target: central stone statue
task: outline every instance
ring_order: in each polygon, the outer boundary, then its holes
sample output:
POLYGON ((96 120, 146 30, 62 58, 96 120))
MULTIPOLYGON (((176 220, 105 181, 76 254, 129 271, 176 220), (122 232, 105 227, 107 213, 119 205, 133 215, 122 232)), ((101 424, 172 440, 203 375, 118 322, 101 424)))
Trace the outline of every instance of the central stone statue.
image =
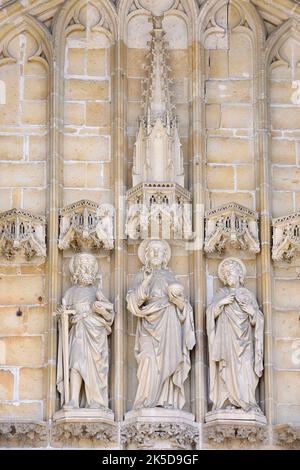
POLYGON ((195 344, 195 337, 192 307, 184 295, 184 288, 176 279, 174 275, 167 267, 171 254, 170 246, 166 241, 158 240, 145 240, 139 247, 139 257, 144 266, 136 276, 132 290, 128 291, 127 299, 129 312, 138 317, 136 336, 135 353, 138 364, 138 387, 134 405, 134 409, 161 407, 181 410, 185 404, 184 383, 187 379, 190 368, 190 352, 195 344))

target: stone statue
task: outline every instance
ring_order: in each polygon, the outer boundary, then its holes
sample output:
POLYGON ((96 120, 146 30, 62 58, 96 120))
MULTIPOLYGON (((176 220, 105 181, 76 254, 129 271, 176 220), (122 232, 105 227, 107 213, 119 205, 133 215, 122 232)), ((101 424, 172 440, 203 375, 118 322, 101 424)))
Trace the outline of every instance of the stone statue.
POLYGON ((70 317, 71 328, 65 328, 65 336, 69 336, 64 342, 64 332, 61 324, 59 339, 57 388, 61 395, 62 404, 65 404, 64 409, 84 408, 99 409, 108 409, 108 372, 109 366, 108 339, 114 319, 113 305, 104 297, 100 286, 95 287, 98 270, 98 264, 96 259, 92 254, 81 253, 72 257, 70 264, 73 285, 64 295, 59 311, 61 318, 70 317), (66 384, 69 391, 69 385, 63 382, 68 380, 70 374, 70 392, 66 395, 66 384), (64 352, 64 345, 68 352, 64 352))
POLYGON ((210 384, 210 398, 213 404, 212 410, 233 409, 239 409, 244 411, 261 413, 256 401, 255 394, 259 379, 262 375, 263 369, 263 351, 264 317, 258 306, 256 299, 253 293, 243 286, 246 270, 244 263, 240 260, 235 258, 227 258, 220 264, 218 274, 225 287, 221 288, 216 294, 211 304, 207 310, 207 330, 209 350, 210 384))
POLYGON ((184 384, 190 369, 190 352, 195 344, 195 337, 192 308, 184 295, 184 288, 176 279, 174 275, 167 267, 171 254, 170 246, 166 241, 158 240, 145 240, 139 247, 139 257, 144 266, 136 276, 132 290, 128 291, 127 299, 129 312, 138 317, 136 336, 135 353, 138 364, 138 387, 134 405, 134 409, 161 407, 177 409, 182 409, 185 403, 184 384))

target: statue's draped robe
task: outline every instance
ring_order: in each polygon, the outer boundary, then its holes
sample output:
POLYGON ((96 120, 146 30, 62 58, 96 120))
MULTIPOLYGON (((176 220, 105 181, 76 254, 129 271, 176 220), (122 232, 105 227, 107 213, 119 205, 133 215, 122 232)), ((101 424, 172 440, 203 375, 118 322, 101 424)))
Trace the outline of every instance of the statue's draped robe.
POLYGON ((263 334, 264 320, 263 315, 259 308, 255 297, 252 292, 245 288, 231 289, 226 287, 219 290, 212 303, 207 310, 207 328, 209 351, 210 385, 210 398, 213 404, 213 410, 221 409, 230 404, 246 411, 250 409, 259 409, 254 394, 263 370, 263 334), (239 298, 248 298, 256 310, 252 318, 243 310, 239 303, 239 298), (222 306, 220 315, 217 306, 218 302, 232 293, 237 295, 233 303, 228 305, 222 306))
MULTIPOLYGON (((82 390, 80 407, 101 408, 108 408, 108 372, 109 366, 108 343, 108 336, 111 332, 111 328, 114 318, 113 306, 103 295, 100 290, 97 292, 96 288, 92 286, 87 287, 73 286, 66 293, 63 299, 63 303, 68 309, 76 311, 77 320, 71 327, 69 334, 69 368, 78 372, 82 378, 84 382, 82 390), (102 306, 106 311, 102 313, 101 308, 102 306)), ((61 395, 61 404, 65 403, 63 381, 63 372, 62 349, 61 332, 59 332, 58 364, 57 377, 57 388, 61 395)))
POLYGON ((136 275, 132 290, 127 295, 128 308, 130 312, 138 317, 135 348, 135 353, 138 364, 138 387, 134 405, 134 409, 155 407, 160 406, 182 409, 185 403, 184 384, 190 369, 190 352, 195 344, 195 338, 192 306, 186 301, 182 311, 169 300, 167 289, 168 285, 177 282, 173 274, 168 269, 155 270, 147 292, 144 292, 141 284, 143 279, 143 270, 136 275))

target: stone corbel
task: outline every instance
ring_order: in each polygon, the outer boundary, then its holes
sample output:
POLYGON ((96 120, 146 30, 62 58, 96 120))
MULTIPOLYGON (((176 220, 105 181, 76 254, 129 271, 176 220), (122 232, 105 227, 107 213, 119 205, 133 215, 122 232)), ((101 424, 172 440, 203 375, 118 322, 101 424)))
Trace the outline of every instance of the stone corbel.
POLYGON ((13 209, 0 214, 0 252, 5 258, 9 260, 13 258, 19 253, 23 254, 28 262, 35 256, 45 258, 46 256, 46 221, 44 217, 31 214, 30 212, 18 209, 13 209))
POLYGON ((275 425, 274 429, 274 433, 276 441, 276 443, 282 446, 293 448, 300 448, 300 422, 298 426, 290 424, 285 424, 275 425))
POLYGON ((215 422, 203 425, 204 435, 205 441, 209 443, 220 444, 224 443, 225 441, 232 440, 248 441, 250 443, 259 443, 263 444, 267 438, 267 430, 265 425, 261 425, 257 423, 246 423, 230 421, 226 423, 215 422))
POLYGON ((117 429, 116 425, 105 423, 88 422, 84 423, 84 419, 82 422, 68 422, 55 424, 52 430, 51 443, 54 447, 70 446, 78 444, 79 441, 85 440, 89 440, 96 444, 98 443, 100 447, 114 443, 116 447, 118 437, 117 434, 117 429))
POLYGON ((15 422, 0 422, 0 447, 46 447, 48 442, 48 429, 46 423, 15 422))
POLYGON ((274 261, 280 261, 291 262, 300 252, 300 212, 284 217, 273 219, 273 242, 272 257, 274 261))
POLYGON ((108 204, 99 205, 91 201, 86 200, 82 200, 66 207, 60 210, 60 226, 59 249, 64 250, 71 248, 75 251, 92 250, 98 250, 102 248, 106 250, 112 250, 114 247, 114 209, 108 204))
POLYGON ((199 434, 198 429, 196 425, 190 425, 182 423, 171 423, 147 422, 143 423, 139 422, 139 423, 124 424, 121 430, 121 442, 124 447, 128 447, 131 445, 135 448, 140 449, 151 448, 155 448, 155 444, 158 442, 165 441, 175 449, 184 449, 186 450, 195 448, 198 442, 199 434))
POLYGON ((233 202, 206 212, 206 226, 205 253, 212 253, 223 254, 226 249, 230 247, 254 254, 260 252, 260 246, 258 232, 258 215, 256 212, 233 202))

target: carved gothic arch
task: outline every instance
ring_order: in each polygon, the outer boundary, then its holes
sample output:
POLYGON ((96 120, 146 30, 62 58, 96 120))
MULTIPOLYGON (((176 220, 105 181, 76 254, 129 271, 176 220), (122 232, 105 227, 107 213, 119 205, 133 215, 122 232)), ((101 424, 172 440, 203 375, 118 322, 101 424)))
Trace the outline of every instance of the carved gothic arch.
POLYGON ((0 64, 3 61, 10 62, 10 61, 14 62, 15 60, 11 55, 9 49, 9 43, 22 33, 25 33, 32 37, 36 42, 36 47, 28 58, 28 60, 41 60, 47 67, 52 68, 52 63, 53 51, 51 37, 50 33, 45 26, 31 15, 27 14, 22 17, 22 22, 18 23, 9 23, 0 28, 0 64))
MULTIPOLYGON (((262 46, 265 40, 266 34, 265 27, 262 19, 255 6, 240 0, 231 0, 230 5, 236 8, 240 12, 242 16, 242 20, 246 23, 249 29, 253 31, 254 35, 257 39, 257 42, 262 46)), ((210 21, 210 18, 214 16, 221 8, 228 5, 228 0, 213 0, 212 2, 208 2, 203 5, 200 11, 197 23, 197 37, 202 45, 207 25, 210 21)), ((238 24, 240 25, 234 26, 240 28, 242 24, 238 24)))
MULTIPOLYGON (((188 37, 188 41, 191 43, 194 39, 195 25, 198 13, 198 8, 194 0, 173 0, 173 5, 171 0, 170 3, 170 8, 165 13, 165 17, 175 15, 183 19, 186 24, 188 37)), ((151 12, 142 5, 143 0, 120 0, 117 7, 119 20, 119 32, 120 38, 126 42, 127 37, 128 23, 131 18, 136 15, 143 15, 150 16, 151 12)))
MULTIPOLYGON (((280 26, 276 28, 267 40, 266 44, 265 55, 266 59, 265 63, 268 70, 271 65, 272 67, 272 62, 275 57, 274 57, 282 45, 291 37, 295 39, 300 43, 300 21, 294 18, 290 18, 284 23, 280 26)), ((279 65, 280 57, 277 57, 278 66, 279 65)), ((282 65, 287 63, 281 59, 282 65)))

